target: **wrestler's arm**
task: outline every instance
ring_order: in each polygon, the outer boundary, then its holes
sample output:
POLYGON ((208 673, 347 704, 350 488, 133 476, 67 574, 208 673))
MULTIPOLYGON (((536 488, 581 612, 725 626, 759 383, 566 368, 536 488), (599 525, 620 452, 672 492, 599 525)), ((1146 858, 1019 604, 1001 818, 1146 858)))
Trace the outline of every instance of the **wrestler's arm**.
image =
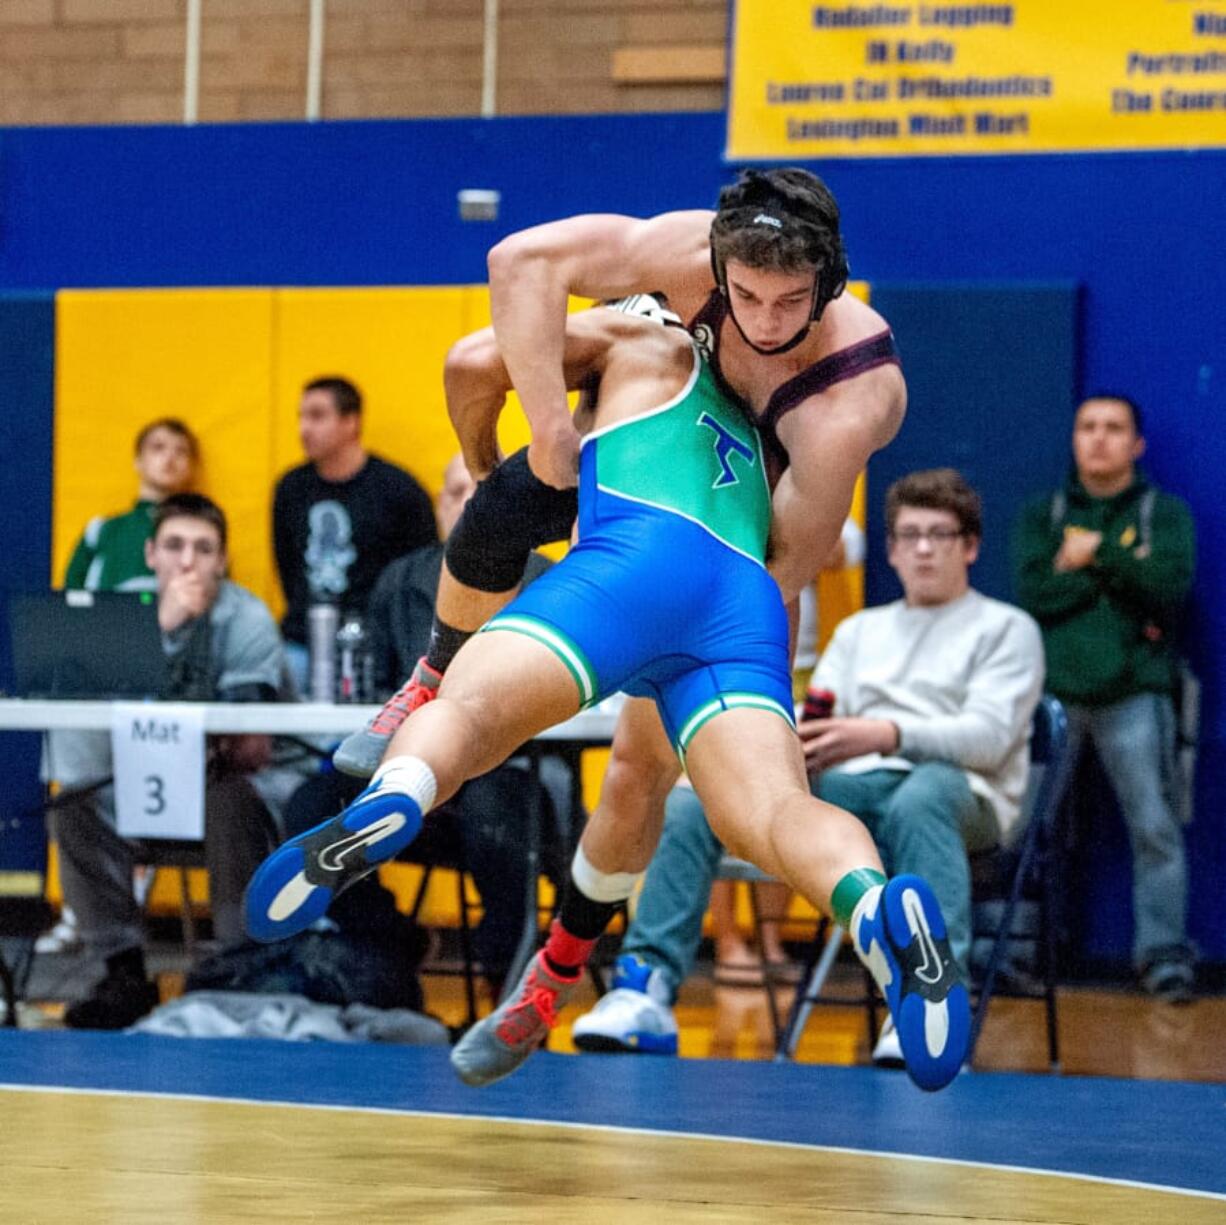
POLYGON ((703 211, 671 212, 647 220, 608 214, 580 215, 513 234, 492 248, 488 257, 493 329, 531 429, 529 463, 540 479, 561 488, 576 484, 578 439, 570 419, 563 377, 563 329, 569 295, 609 298, 656 290, 691 297, 698 288, 713 286, 707 244, 711 213, 703 211))
POLYGON ((886 445, 897 433, 906 410, 906 389, 898 367, 889 364, 869 371, 802 402, 780 421, 779 436, 789 455, 789 464, 773 493, 770 568, 786 601, 791 601, 823 565, 837 543, 851 503, 856 479, 873 453, 886 445))
MULTIPOLYGON (((444 388, 448 411, 467 466, 476 481, 484 478, 500 460, 495 427, 513 382, 493 328, 485 328, 456 342, 448 354, 444 370, 444 388)), ((615 343, 640 336, 644 328, 659 328, 616 312, 600 310, 565 316, 560 339, 558 374, 564 392, 578 388, 589 374, 603 372, 615 343)))

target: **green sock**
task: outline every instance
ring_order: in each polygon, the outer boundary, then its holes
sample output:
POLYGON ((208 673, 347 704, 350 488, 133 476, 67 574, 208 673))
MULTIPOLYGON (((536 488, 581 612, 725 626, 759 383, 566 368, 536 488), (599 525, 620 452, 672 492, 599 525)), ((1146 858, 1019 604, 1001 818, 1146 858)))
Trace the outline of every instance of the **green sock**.
POLYGON ((832 909, 835 922, 845 929, 850 928, 851 918, 856 906, 864 895, 871 889, 885 884, 887 878, 878 870, 866 868, 858 868, 849 872, 838 882, 832 894, 832 909))

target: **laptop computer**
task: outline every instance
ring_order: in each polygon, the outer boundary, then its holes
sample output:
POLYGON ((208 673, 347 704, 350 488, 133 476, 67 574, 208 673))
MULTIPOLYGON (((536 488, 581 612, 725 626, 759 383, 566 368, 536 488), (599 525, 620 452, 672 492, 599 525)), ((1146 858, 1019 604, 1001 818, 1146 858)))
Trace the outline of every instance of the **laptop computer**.
POLYGON ((15 696, 30 698, 89 699, 142 699, 162 697, 167 687, 167 664, 157 620, 157 598, 154 593, 102 592, 68 590, 12 593, 8 600, 15 696))

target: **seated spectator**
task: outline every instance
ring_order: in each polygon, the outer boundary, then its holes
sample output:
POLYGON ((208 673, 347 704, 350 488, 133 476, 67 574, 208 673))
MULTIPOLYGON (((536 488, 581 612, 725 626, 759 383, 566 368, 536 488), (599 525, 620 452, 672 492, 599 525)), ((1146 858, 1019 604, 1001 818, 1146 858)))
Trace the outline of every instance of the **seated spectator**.
MULTIPOLYGON (((889 874, 915 873, 929 880, 945 915, 951 950, 966 974, 970 942, 970 853, 989 849, 1005 840, 1019 815, 1028 772, 1028 731, 1043 685, 1043 655, 1038 629, 1026 613, 976 592, 969 584, 969 569, 979 554, 981 527, 980 499, 956 471, 943 469, 910 474, 891 486, 886 501, 889 561, 902 583, 904 599, 854 614, 842 621, 814 673, 813 687, 835 693, 833 717, 800 721, 799 730, 815 794, 856 814, 873 834, 889 874)), ((580 1049, 676 1052, 677 1028, 670 1007, 696 956, 709 886, 722 853, 692 790, 680 786, 669 799, 664 830, 618 960, 613 988, 572 1030, 580 1049)), ((887 1027, 873 1058, 902 1064, 896 1034, 887 1027)))
MULTIPOLYGON (((225 579, 227 525, 221 509, 203 495, 180 493, 164 499, 154 511, 152 534, 145 547, 146 561, 156 580, 159 622, 171 678, 169 696, 179 700, 268 701, 278 696, 284 666, 280 639, 272 615, 255 596, 225 579)), ((158 1003, 157 987, 146 979, 142 914, 133 892, 134 846, 116 832, 109 737, 106 733, 60 732, 52 734, 47 757, 51 775, 64 789, 53 808, 65 902, 76 912, 86 949, 105 959, 107 972, 89 997, 68 1007, 64 1019, 70 1027, 116 1029, 130 1025, 158 1003)), ((241 908, 243 890, 255 867, 278 841, 274 820, 252 781, 270 761, 270 740, 264 735, 221 736, 211 741, 207 768, 205 849, 215 938, 223 946, 245 940, 241 908)))
POLYGON ((132 509, 120 515, 95 517, 88 523, 71 556, 64 581, 64 588, 96 590, 155 590, 156 582, 146 560, 145 544, 151 534, 154 511, 166 497, 192 489, 200 453, 196 437, 182 421, 167 417, 150 422, 139 431, 135 443, 135 466, 139 482, 137 500, 132 509))
MULTIPOLYGON (((525 888, 527 829, 532 816, 532 798, 522 764, 510 763, 470 781, 436 814, 409 854, 418 862, 462 860, 481 897, 483 914, 474 935, 475 953, 494 998, 498 997, 525 923, 525 888)), ((370 600, 366 626, 373 655, 375 684, 382 697, 392 693, 426 652, 445 545, 436 543, 417 549, 389 565, 379 579, 370 600)), ((287 836, 303 832, 351 802, 367 783, 336 773, 324 773, 303 783, 286 812, 287 836)), ((457 455, 447 466, 437 508, 439 527, 445 541, 475 486, 461 458, 457 455)), ((342 926, 376 906, 374 877, 356 885, 335 902, 329 914, 342 926)), ((550 566, 547 558, 532 553, 523 577, 528 583, 550 566)), ((546 839, 541 852, 556 856, 558 839, 546 839)), ((560 872, 560 862, 544 866, 556 880, 560 872)), ((547 812, 555 810, 546 794, 547 812)))
MULTIPOLYGON (((179 419, 163 417, 144 425, 135 439, 135 467, 139 481, 137 499, 131 510, 120 515, 95 517, 89 521, 71 556, 63 584, 68 589, 107 590, 155 590, 156 582, 145 558, 145 545, 151 532, 154 510, 168 496, 188 490, 194 485, 199 457, 199 445, 192 431, 179 419)), ((66 952, 81 945, 75 913, 65 904, 57 924, 39 939, 36 947, 39 954, 66 952)))
POLYGON ((367 451, 361 441, 362 396, 354 384, 340 377, 314 379, 304 387, 299 408, 299 437, 308 461, 284 473, 276 484, 272 512, 272 529, 277 570, 287 606, 282 623, 287 657, 300 694, 308 694, 307 609, 315 602, 337 603, 343 611, 362 615, 379 575, 392 560, 438 539, 429 495, 409 473, 367 451))
POLYGON ((1196 962, 1186 934, 1187 874, 1183 831, 1174 807, 1175 733, 1173 698, 1178 674, 1175 633, 1192 582, 1195 563, 1195 528, 1186 503, 1151 484, 1135 467, 1146 449, 1139 409, 1123 395, 1094 395, 1079 406, 1073 428, 1074 469, 1063 489, 1035 500, 1023 510, 1017 536, 1020 600, 1042 627, 1049 669, 1049 689, 1066 704, 1070 723, 1069 782, 1082 746, 1091 741, 1118 801, 1131 843, 1133 859, 1134 966, 1144 990, 1168 1002, 1184 1003, 1192 997, 1196 962))

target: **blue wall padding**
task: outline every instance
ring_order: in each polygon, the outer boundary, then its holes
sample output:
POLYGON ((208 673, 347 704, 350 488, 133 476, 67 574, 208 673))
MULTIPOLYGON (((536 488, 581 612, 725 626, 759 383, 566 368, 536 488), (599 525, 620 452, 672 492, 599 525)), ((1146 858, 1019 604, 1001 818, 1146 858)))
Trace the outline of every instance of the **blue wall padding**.
MULTIPOLYGON (((1071 419, 1077 398, 1078 294, 1072 286, 874 285, 872 303, 890 320, 902 351, 909 396, 908 416, 897 439, 869 463, 868 540, 865 580, 867 605, 897 598, 901 589, 885 558, 883 499, 888 484, 908 471, 949 464, 960 469, 984 498, 984 546, 971 575, 976 588, 1001 599, 1015 599, 1009 542, 1017 509, 1026 498, 1061 485, 1069 469, 1071 419)), ((1128 963, 1132 938, 1131 858, 1122 821, 1115 806, 1105 799, 1101 774, 1090 772, 1093 785, 1078 817, 1087 833, 1069 878, 1078 886, 1064 906, 1078 957, 1090 964, 1128 963)), ((1194 885, 1190 910, 1193 931, 1211 956, 1220 960, 1224 949, 1220 891, 1212 882, 1222 879, 1219 808, 1205 803, 1206 771, 1202 771, 1200 818, 1189 834, 1194 885), (1216 862, 1217 876, 1206 868, 1216 862)), ((1216 755, 1205 764, 1210 773, 1220 772, 1216 755)))
POLYGON ((897 598, 901 589, 885 558, 883 498, 889 483, 917 469, 956 466, 980 493, 984 502, 984 539, 972 577, 975 587, 996 598, 1011 599, 1013 590, 1008 542, 1016 509, 1026 497, 1062 482, 1069 463, 1068 438, 1076 379, 1077 293, 1074 286, 893 285, 873 284, 872 303, 890 322, 900 347, 908 388, 908 412, 897 438, 870 461, 867 518, 869 548, 865 577, 867 605, 897 598))
MULTIPOLYGON (((54 302, 52 294, 4 294, 0 296, 0 460, 5 476, 0 485, 0 595, 12 589, 44 587, 49 581, 54 339, 54 302)), ((0 775, 5 781, 0 807, 0 868, 38 868, 44 857, 37 734, 0 733, 0 775)), ((0 689, 11 684, 10 646, 6 632, 0 634, 0 689)))
POLYGON ((0 132, 0 213, 7 235, 0 247, 0 284, 46 287, 127 286, 460 284, 485 281, 485 250, 500 235, 566 212, 622 210, 652 214, 683 202, 701 207, 712 202, 725 172, 718 162, 719 133, 711 115, 589 117, 136 128, 11 129, 0 132), (496 187, 503 195, 497 223, 463 222, 458 217, 457 190, 496 187))
MULTIPOLYGON (((149 128, 13 129, 0 131, 0 290, 127 286, 464 284, 484 281, 488 245, 512 230, 580 210, 647 214, 670 208, 711 206, 731 169, 722 162, 724 115, 691 114, 389 121, 149 128), (503 209, 496 223, 459 221, 455 193, 466 186, 500 189, 503 209)), ((1226 817, 1226 549, 1226 501, 1219 492, 1226 455, 1222 346, 1226 268, 1217 251, 1226 202, 1226 149, 1192 151, 832 161, 816 166, 839 196, 853 275, 870 283, 1078 284, 1081 288, 1074 396, 1105 386, 1129 391, 1148 411, 1151 475, 1190 501, 1201 533, 1200 566, 1191 615, 1190 653, 1205 684, 1199 820, 1191 832, 1197 927, 1208 950, 1226 950, 1226 817)))

